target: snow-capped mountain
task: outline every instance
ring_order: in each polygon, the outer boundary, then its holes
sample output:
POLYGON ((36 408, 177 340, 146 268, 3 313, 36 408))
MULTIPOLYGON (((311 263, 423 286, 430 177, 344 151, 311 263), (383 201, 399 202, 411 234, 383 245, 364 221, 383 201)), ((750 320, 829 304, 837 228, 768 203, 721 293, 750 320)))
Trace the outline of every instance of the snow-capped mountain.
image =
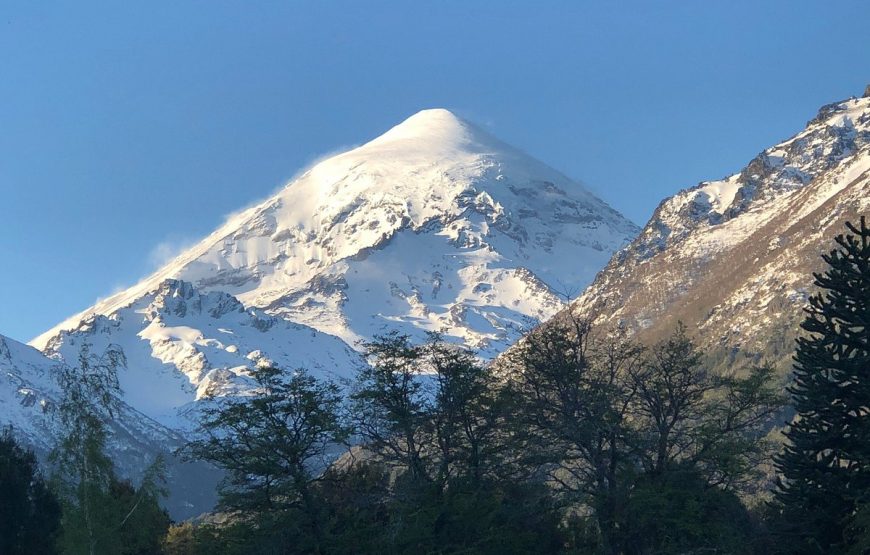
MULTIPOLYGON (((357 349, 359 342, 393 329, 419 337, 432 330, 493 356, 517 338, 523 330, 564 308, 567 297, 583 289, 614 252, 634 237, 639 229, 575 182, 444 110, 425 110, 366 144, 318 163, 272 197, 232 217, 216 231, 140 283, 61 323, 31 342, 44 353, 19 345, 9 358, 17 368, 32 364, 26 375, 17 371, 0 407, 0 420, 20 422, 28 440, 38 444, 46 421, 38 412, 41 401, 50 402, 53 393, 46 368, 61 361, 74 362, 85 342, 96 353, 111 344, 122 348, 129 363, 118 375, 131 419, 117 423, 142 445, 115 444, 131 459, 151 451, 151 438, 170 451, 189 435, 202 401, 212 396, 232 395, 249 387, 248 368, 268 362, 291 371, 302 366, 317 376, 341 382, 351 377, 364 361, 357 349)), ((190 511, 208 509, 208 503, 192 504, 190 511)))
POLYGON ((320 162, 269 199, 229 219, 222 227, 136 286, 111 297, 35 339, 33 344, 57 359, 72 359, 84 341, 99 349, 111 343, 122 346, 130 364, 120 377, 129 403, 153 419, 175 429, 186 429, 191 403, 210 394, 226 394, 245 387, 245 369, 264 360, 289 368, 305 367, 322 377, 349 378, 362 361, 352 348, 379 333, 395 330, 419 336, 428 331, 437 331, 493 355, 517 338, 523 329, 564 308, 564 294, 583 288, 617 248, 631 239, 638 229, 578 184, 443 109, 420 112, 368 144, 320 162))
MULTIPOLYGON (((56 381, 57 368, 61 363, 45 356, 34 348, 0 335, 0 412, 3 416, 3 425, 11 425, 17 436, 42 455, 47 454, 55 445, 57 423, 52 418, 61 394, 56 381)), ((113 424, 114 449, 121 450, 140 448, 149 444, 180 445, 183 439, 178 433, 164 427, 122 402, 116 420, 113 424)), ((125 469, 134 473, 142 470, 147 462, 143 461, 142 469, 134 465, 125 469)))
POLYGON ((600 327, 622 324, 642 337, 653 341, 670 332, 678 319, 690 326, 713 361, 723 367, 764 358, 788 367, 803 308, 812 289, 812 272, 824 269, 820 254, 833 248, 832 238, 845 230, 844 221, 855 221, 870 208, 870 94, 824 106, 799 134, 760 153, 740 172, 720 181, 704 182, 663 201, 638 237, 614 257, 590 287, 569 308, 577 315, 593 316, 600 327))
MULTIPOLYGON (((51 365, 76 361, 83 343, 96 353, 111 345, 122 348, 128 363, 119 373, 125 409, 112 426, 112 448, 123 475, 133 475, 150 454, 174 449, 188 438, 201 402, 211 396, 233 395, 250 386, 248 368, 268 362, 291 371, 302 366, 320 377, 345 382, 364 361, 357 350, 359 342, 391 329, 418 336, 434 330, 492 356, 519 336, 523 329, 563 309, 567 297, 583 288, 618 248, 635 236, 638 229, 580 185, 445 110, 424 110, 363 146, 320 162, 268 199, 232 217, 215 232, 140 283, 61 323, 31 343, 43 351, 9 341, 0 341, 0 422, 12 422, 26 442, 46 452, 55 440, 49 412, 59 392, 51 377, 51 365)), ((210 507, 208 500, 190 501, 194 493, 213 492, 208 471, 173 466, 174 517, 181 518, 210 507)))
POLYGON ((222 227, 139 284, 113 296, 36 338, 32 344, 40 348, 55 346, 59 332, 80 328, 80 323, 95 314, 109 317, 139 301, 169 279, 185 280, 204 293, 220 291, 234 296, 243 304, 338 337, 351 346, 393 328, 414 335, 433 330, 482 350, 485 356, 494 355, 519 336, 521 330, 558 312, 568 297, 584 288, 613 253, 636 235, 638 228, 575 182, 445 110, 423 110, 369 143, 318 163, 271 198, 229 219, 222 227))
POLYGON ((55 445, 50 416, 59 396, 58 388, 53 377, 53 367, 57 364, 32 347, 17 342, 0 334, 0 413, 3 426, 12 425, 18 438, 23 438, 33 449, 43 454, 47 453, 55 445))

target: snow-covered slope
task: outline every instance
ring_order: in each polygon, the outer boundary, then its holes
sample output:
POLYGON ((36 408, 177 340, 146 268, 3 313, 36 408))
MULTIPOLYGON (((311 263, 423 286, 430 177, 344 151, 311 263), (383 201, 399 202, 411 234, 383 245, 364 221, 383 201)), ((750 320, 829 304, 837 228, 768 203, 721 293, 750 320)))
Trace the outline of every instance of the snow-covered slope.
POLYGON ((797 135, 762 152, 740 172, 720 181, 705 182, 663 201, 636 240, 615 256, 591 286, 570 306, 573 313, 594 316, 600 326, 621 324, 653 341, 671 331, 678 319, 696 328, 703 347, 724 366, 767 358, 787 366, 803 308, 813 285, 811 272, 823 269, 820 254, 833 248, 832 237, 844 231, 844 223, 870 211, 870 98, 864 96, 828 105, 797 135))
MULTIPOLYGON (((188 518, 210 508, 214 502, 213 488, 219 476, 216 471, 200 463, 182 463, 171 454, 185 442, 179 433, 161 425, 122 401, 114 418, 109 424, 108 448, 119 474, 136 482, 158 454, 163 454, 168 464, 167 480, 171 494, 166 504, 174 519, 188 518)), ((17 439, 35 451, 43 461, 59 439, 59 431, 55 410, 61 395, 56 381, 56 370, 60 362, 46 357, 34 348, 0 335, 0 427, 11 426, 17 439)))
MULTIPOLYGON (((55 444, 57 425, 53 416, 61 393, 56 382, 56 369, 61 363, 45 356, 34 348, 0 335, 0 414, 2 418, 0 424, 13 426, 17 436, 26 440, 27 444, 42 454, 47 453, 55 444)), ((122 402, 116 420, 112 423, 113 447, 116 451, 147 448, 154 445, 162 445, 168 447, 181 445, 182 437, 177 433, 159 424, 122 402)), ((134 473, 144 468, 145 463, 139 464, 125 459, 122 463, 122 469, 134 473)))
POLYGON ((0 336, 0 426, 13 426, 17 436, 24 439, 32 448, 44 454, 53 447, 53 429, 51 421, 51 414, 58 398, 58 389, 53 378, 53 366, 57 364, 32 347, 24 345, 4 336, 0 336))
MULTIPOLYGON (((341 338, 350 346, 392 328, 416 335, 432 330, 480 349, 490 357, 517 338, 521 330, 563 308, 566 297, 581 291, 618 248, 635 236, 637 228, 580 185, 443 109, 424 110, 363 146, 320 162, 267 200, 230 218, 222 227, 138 285, 111 297, 33 340, 39 349, 53 346, 60 331, 76 329, 94 314, 110 317, 134 305, 168 279, 181 279, 203 292, 224 291, 249 306, 341 338)), ((130 328, 131 338, 143 331, 130 328)))
POLYGON ((195 418, 187 418, 196 401, 207 397, 238 394, 251 386, 247 370, 258 364, 275 364, 288 370, 306 368, 320 377, 339 382, 350 378, 363 362, 360 356, 338 338, 244 306, 232 296, 221 292, 201 293, 187 282, 167 280, 130 304, 112 312, 110 316, 94 314, 82 320, 75 329, 61 332, 46 344, 45 352, 59 360, 75 360, 83 342, 88 342, 97 353, 110 345, 121 346, 127 358, 127 367, 119 372, 119 379, 127 402, 152 419, 172 429, 187 430, 195 425, 195 418))

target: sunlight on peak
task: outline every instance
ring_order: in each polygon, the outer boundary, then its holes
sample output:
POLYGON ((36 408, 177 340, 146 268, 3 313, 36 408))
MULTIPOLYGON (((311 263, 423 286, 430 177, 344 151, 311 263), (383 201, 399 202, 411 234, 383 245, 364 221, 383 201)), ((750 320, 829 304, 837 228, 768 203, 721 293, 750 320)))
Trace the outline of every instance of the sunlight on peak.
POLYGON ((409 117, 402 122, 368 144, 375 145, 399 140, 414 139, 449 140, 454 141, 469 137, 473 127, 447 109, 439 108, 422 110, 409 117))

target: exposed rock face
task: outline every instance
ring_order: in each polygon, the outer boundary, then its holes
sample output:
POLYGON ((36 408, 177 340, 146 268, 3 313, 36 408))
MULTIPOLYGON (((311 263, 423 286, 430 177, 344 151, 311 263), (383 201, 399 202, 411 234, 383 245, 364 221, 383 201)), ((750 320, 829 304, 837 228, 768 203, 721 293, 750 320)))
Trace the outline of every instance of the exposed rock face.
POLYGON ((593 316, 600 326, 623 325, 643 339, 655 340, 670 332, 678 319, 695 328, 702 344, 723 367, 771 358, 787 368, 805 302, 812 289, 812 272, 822 268, 821 253, 831 249, 832 238, 844 230, 843 223, 867 213, 870 206, 870 97, 829 104, 795 136, 759 154, 740 172, 720 181, 705 182, 663 201, 638 237, 627 248, 619 252, 570 308, 575 314, 593 316))

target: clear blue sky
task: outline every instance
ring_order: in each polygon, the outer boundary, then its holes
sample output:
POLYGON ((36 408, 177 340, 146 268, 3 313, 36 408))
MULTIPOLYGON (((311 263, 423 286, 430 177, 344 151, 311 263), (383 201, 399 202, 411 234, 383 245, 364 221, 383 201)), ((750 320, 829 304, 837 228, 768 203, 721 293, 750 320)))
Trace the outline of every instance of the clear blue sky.
POLYGON ((466 1, 446 2, 117 2, 5 0, 0 6, 0 333, 24 341, 152 270, 161 253, 208 233, 229 213, 265 196, 317 156, 370 139, 419 109, 445 106, 578 180, 639 224, 644 224, 660 200, 687 186, 736 171, 759 151, 799 130, 822 104, 861 93, 870 79, 870 2, 769 1, 543 2, 466 1))

